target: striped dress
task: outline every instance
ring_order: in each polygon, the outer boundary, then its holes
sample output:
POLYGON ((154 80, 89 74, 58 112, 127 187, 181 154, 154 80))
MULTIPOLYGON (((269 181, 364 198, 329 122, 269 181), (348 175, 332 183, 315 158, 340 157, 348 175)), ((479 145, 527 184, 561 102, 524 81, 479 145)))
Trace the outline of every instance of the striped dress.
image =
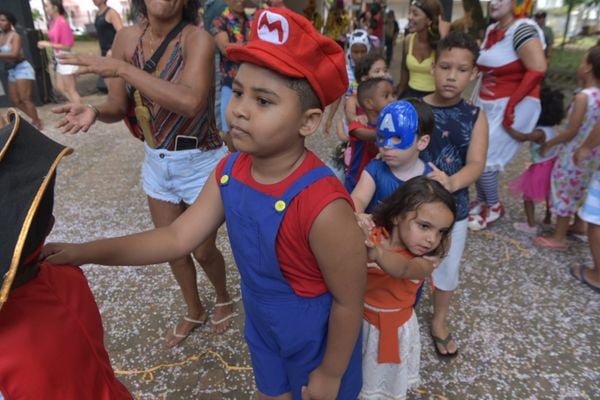
MULTIPOLYGON (((152 130, 157 149, 174 150, 176 135, 183 135, 198 137, 199 148, 203 150, 212 150, 222 146, 222 140, 219 135, 216 125, 214 109, 215 90, 214 81, 209 90, 207 105, 197 114, 191 118, 187 118, 156 104, 141 92, 142 103, 150 110, 152 130)), ((175 46, 163 70, 157 73, 160 79, 175 83, 179 81, 184 68, 184 63, 182 43, 182 32, 177 36, 175 46)), ((143 141, 143 133, 134 111, 136 106, 133 95, 135 89, 128 83, 127 88, 129 99, 128 115, 125 121, 132 134, 139 139, 143 141)), ((147 25, 139 40, 130 63, 142 70, 145 63, 142 40, 148 26, 147 25)))

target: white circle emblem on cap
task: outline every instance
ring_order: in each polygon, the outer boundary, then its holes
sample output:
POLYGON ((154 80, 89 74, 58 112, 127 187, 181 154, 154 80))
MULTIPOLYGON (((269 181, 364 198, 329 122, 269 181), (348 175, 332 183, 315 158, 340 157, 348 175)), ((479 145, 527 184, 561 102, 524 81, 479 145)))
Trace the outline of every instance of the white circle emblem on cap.
POLYGON ((280 45, 284 44, 287 40, 289 35, 289 22, 282 16, 273 12, 265 11, 260 16, 257 27, 257 32, 260 39, 267 42, 280 45))

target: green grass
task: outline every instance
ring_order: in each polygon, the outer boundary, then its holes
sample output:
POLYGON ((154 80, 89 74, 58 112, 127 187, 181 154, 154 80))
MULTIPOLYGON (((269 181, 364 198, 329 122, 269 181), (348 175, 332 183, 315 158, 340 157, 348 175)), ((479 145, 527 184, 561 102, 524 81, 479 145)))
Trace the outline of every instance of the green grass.
POLYGON ((551 70, 564 71, 562 72, 569 71, 574 74, 582 59, 585 53, 585 48, 576 48, 569 46, 562 49, 558 46, 554 48, 552 53, 552 57, 549 68, 551 70))

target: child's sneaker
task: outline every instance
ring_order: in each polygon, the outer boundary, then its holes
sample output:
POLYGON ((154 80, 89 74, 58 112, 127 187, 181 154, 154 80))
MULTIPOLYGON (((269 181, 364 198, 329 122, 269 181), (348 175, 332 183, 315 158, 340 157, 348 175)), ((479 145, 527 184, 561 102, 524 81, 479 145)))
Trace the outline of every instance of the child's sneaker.
POLYGON ((514 222, 513 225, 514 229, 520 231, 529 235, 537 235, 538 233, 538 227, 536 226, 531 226, 527 224, 529 223, 519 222, 514 222))
POLYGON ((479 231, 485 229, 490 224, 498 220, 504 213, 504 206, 499 202, 487 208, 485 205, 481 206, 483 211, 478 215, 469 215, 468 220, 468 228, 473 231, 479 231))
POLYGON ((501 202, 499 202, 493 205, 494 206, 487 207, 485 218, 488 225, 496 221, 501 217, 504 215, 504 208, 501 202))
POLYGON ((485 203, 474 200, 469 203, 469 210, 468 214, 471 215, 480 215, 483 211, 485 207, 485 203))

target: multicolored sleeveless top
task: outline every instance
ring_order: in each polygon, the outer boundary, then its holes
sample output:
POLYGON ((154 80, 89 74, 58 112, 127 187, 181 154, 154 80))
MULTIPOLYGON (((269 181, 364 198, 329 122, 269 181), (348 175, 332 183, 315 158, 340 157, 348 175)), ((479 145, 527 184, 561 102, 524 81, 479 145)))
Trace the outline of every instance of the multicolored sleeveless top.
MULTIPOLYGON (((140 92, 143 104, 148 108, 151 116, 151 126, 157 149, 174 150, 175 140, 176 135, 197 136, 200 150, 212 150, 222 146, 222 140, 218 133, 216 125, 214 108, 215 90, 214 84, 209 89, 207 105, 194 117, 188 118, 167 109, 157 104, 140 92)), ((176 44, 164 68, 159 74, 159 78, 174 83, 179 81, 184 68, 184 62, 181 38, 182 32, 176 38, 176 44)), ((135 88, 127 84, 127 91, 129 99, 128 113, 125 122, 132 134, 139 139, 143 141, 143 134, 142 129, 136 118, 134 110, 136 105, 133 96, 135 88)), ((142 44, 142 39, 148 26, 147 25, 139 40, 130 63, 142 70, 145 62, 142 44)))

